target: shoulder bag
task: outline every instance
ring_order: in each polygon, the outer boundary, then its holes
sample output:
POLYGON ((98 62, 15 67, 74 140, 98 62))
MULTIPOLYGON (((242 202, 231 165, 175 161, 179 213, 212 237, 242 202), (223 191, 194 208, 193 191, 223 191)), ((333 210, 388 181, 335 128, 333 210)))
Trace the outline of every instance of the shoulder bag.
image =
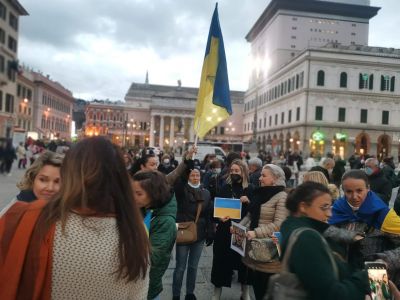
POLYGON ((248 241, 249 246, 247 254, 250 259, 260 262, 267 262, 278 261, 279 259, 279 255, 278 250, 276 245, 271 238, 255 238, 248 241))
MULTIPOLYGON (((270 277, 268 285, 268 291, 265 299, 270 300, 305 300, 309 298, 307 292, 302 285, 296 274, 289 272, 289 261, 293 247, 301 233, 307 230, 318 232, 316 230, 309 228, 302 227, 297 229, 290 235, 286 252, 283 257, 282 264, 282 268, 281 273, 273 275, 270 277)), ((324 247, 328 254, 334 271, 335 277, 339 279, 338 269, 330 248, 328 244, 325 239, 321 236, 324 247)))
POLYGON ((197 207, 197 212, 196 216, 195 221, 182 222, 178 223, 177 224, 177 231, 176 244, 180 245, 183 244, 187 244, 192 243, 197 241, 197 222, 199 218, 201 210, 202 205, 200 202, 197 207))

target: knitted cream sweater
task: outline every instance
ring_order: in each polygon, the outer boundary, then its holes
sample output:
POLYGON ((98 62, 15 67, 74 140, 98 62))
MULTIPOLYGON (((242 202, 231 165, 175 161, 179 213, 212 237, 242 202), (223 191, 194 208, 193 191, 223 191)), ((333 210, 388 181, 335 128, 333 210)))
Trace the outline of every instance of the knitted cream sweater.
POLYGON ((126 280, 118 280, 116 272, 119 263, 118 256, 118 241, 119 237, 115 218, 107 217, 102 218, 98 217, 83 218, 75 214, 71 214, 68 219, 64 236, 61 232, 61 227, 60 223, 56 224, 54 240, 51 298, 56 300, 71 299, 146 299, 148 290, 148 273, 145 279, 141 279, 134 282, 127 283, 126 280))

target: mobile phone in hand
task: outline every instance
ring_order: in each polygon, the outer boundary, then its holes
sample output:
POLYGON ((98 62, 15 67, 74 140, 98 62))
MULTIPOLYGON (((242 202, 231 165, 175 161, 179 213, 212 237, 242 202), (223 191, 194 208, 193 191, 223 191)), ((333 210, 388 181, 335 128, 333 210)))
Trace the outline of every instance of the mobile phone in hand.
POLYGON ((365 262, 365 265, 368 272, 369 282, 371 290, 371 295, 372 299, 381 300, 389 300, 393 298, 390 292, 389 285, 389 281, 387 273, 386 264, 381 262, 365 262))

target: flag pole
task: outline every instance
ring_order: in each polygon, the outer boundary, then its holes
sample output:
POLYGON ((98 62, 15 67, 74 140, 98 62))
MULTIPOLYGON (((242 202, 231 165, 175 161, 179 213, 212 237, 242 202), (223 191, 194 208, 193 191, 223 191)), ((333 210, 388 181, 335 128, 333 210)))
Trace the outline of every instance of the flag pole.
POLYGON ((198 137, 198 131, 200 127, 200 118, 198 118, 197 123, 197 127, 194 143, 194 147, 197 147, 198 137))

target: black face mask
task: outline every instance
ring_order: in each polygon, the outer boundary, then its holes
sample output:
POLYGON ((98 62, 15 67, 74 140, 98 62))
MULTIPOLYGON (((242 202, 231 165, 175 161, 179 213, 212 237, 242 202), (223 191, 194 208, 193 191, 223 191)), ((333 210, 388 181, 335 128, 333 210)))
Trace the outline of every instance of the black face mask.
POLYGON ((239 174, 231 174, 230 176, 233 183, 237 183, 241 182, 242 178, 243 177, 239 174))

